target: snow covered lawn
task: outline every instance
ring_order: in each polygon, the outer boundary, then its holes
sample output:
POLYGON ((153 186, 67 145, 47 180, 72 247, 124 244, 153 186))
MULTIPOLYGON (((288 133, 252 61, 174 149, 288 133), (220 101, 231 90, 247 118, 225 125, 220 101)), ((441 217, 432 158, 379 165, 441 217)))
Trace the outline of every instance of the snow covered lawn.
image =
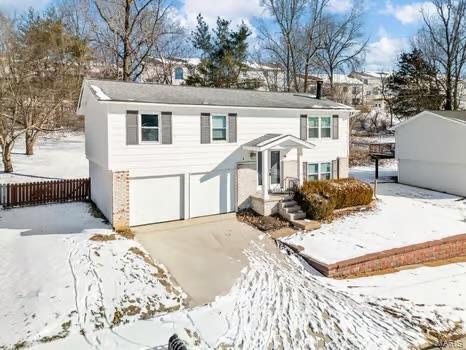
MULTIPOLYGON (((432 294, 429 305, 417 304, 403 297, 404 293, 391 293, 399 298, 379 297, 376 292, 364 294, 356 288, 348 288, 354 281, 338 281, 339 285, 330 284, 329 279, 319 276, 298 258, 264 248, 263 244, 274 244, 265 238, 262 243, 254 244, 247 251, 249 266, 228 295, 219 298, 211 304, 193 309, 186 309, 154 318, 147 321, 138 321, 112 330, 106 329, 94 333, 93 343, 87 343, 83 336, 75 335, 59 341, 38 346, 36 350, 75 349, 153 349, 166 347, 168 337, 176 333, 189 344, 189 349, 221 348, 226 349, 361 349, 406 349, 428 343, 426 332, 433 334, 462 332, 459 322, 466 321, 466 315, 462 297, 450 300, 446 306, 438 283, 426 286, 436 288, 437 294, 432 294)), ((412 294, 422 294, 425 286, 420 283, 428 277, 422 270, 418 275, 411 278, 412 294)), ((466 285, 466 276, 459 274, 457 284, 446 281, 446 288, 461 288, 464 292, 466 285)), ((381 280, 379 290, 389 290, 391 281, 381 280)), ((370 281, 366 283, 368 289, 374 283, 370 281)))
POLYGON ((57 132, 40 138, 35 148, 35 154, 31 156, 26 156, 25 153, 24 139, 20 139, 16 142, 13 151, 12 157, 14 172, 9 174, 4 173, 0 170, 0 183, 41 181, 54 179, 69 178, 83 178, 89 176, 88 166, 88 162, 85 156, 84 137, 84 133, 59 133, 57 132))
POLYGON ((292 236, 282 239, 287 243, 304 247, 304 254, 320 261, 328 264, 368 254, 428 241, 436 240, 450 236, 466 233, 466 200, 454 196, 413 187, 392 183, 385 183, 378 186, 378 199, 376 209, 351 215, 337 219, 328 224, 323 224, 320 229, 310 232, 300 232, 292 236))
POLYGON ((180 289, 173 284, 164 267, 154 263, 139 243, 115 234, 101 219, 93 216, 91 206, 86 203, 70 203, 5 210, 0 210, 0 305, 0 349, 25 346, 41 343, 47 343, 77 333, 87 342, 92 342, 92 335, 96 330, 115 327, 135 320, 151 318, 156 314, 178 309, 182 307, 185 296, 180 289))

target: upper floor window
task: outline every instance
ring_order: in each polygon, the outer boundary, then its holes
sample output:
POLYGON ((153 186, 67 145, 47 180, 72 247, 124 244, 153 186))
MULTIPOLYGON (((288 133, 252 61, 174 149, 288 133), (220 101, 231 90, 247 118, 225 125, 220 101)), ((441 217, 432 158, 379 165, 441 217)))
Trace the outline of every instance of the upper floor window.
POLYGON ((227 123, 226 116, 225 116, 216 115, 212 116, 212 140, 215 141, 226 141, 227 139, 227 123))
POLYGON ((331 121, 331 117, 308 117, 308 138, 312 139, 321 138, 331 138, 331 132, 332 128, 331 121))
POLYGON ((175 79, 178 80, 182 80, 184 79, 183 68, 179 67, 175 68, 175 79))
POLYGON ((331 117, 322 117, 320 118, 321 122, 321 133, 320 137, 323 138, 330 138, 331 136, 331 117))
POLYGON ((159 118, 158 114, 141 114, 140 118, 142 119, 140 123, 141 127, 141 142, 159 142, 159 118))

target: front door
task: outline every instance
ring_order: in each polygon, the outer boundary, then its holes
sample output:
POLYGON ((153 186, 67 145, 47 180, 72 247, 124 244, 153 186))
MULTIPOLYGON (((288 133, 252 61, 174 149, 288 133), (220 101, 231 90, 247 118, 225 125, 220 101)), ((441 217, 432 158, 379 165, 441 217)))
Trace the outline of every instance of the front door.
POLYGON ((270 172, 271 180, 271 184, 280 184, 281 180, 280 175, 280 151, 271 151, 270 156, 271 154, 271 163, 270 172))

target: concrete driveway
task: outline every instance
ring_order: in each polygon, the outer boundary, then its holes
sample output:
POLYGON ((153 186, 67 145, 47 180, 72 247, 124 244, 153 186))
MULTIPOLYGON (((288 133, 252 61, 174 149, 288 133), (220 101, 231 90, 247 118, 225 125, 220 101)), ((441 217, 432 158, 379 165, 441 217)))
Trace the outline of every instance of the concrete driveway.
MULTIPOLYGON (((243 268, 248 265, 248 260, 242 251, 250 246, 252 241, 260 242, 264 238, 264 234, 250 226, 238 221, 235 214, 226 214, 174 222, 143 226, 133 228, 136 238, 157 261, 165 265, 174 278, 188 295, 192 306, 212 302, 216 296, 227 294, 240 275, 243 268)), ((265 244, 272 249, 276 247, 272 244, 265 244)))

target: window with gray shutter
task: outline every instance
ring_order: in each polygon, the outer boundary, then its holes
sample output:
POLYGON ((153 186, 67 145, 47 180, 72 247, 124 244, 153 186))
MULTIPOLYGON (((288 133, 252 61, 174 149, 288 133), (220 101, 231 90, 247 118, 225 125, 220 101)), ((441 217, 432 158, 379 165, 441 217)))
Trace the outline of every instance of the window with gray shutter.
POLYGON ((339 139, 339 116, 337 115, 333 115, 332 118, 332 129, 333 127, 332 134, 332 138, 335 139, 339 139))
POLYGON ((200 119, 200 136, 201 144, 207 144, 211 142, 210 131, 210 114, 208 113, 202 113, 200 119))
POLYGON ((162 138, 162 144, 171 144, 173 143, 172 138, 172 112, 162 112, 161 115, 162 138))
POLYGON ((229 113, 228 116, 228 142, 231 143, 236 143, 237 141, 237 114, 235 113, 229 113))
POLYGON ((307 115, 301 115, 300 118, 300 139, 303 140, 307 140, 307 115))
POLYGON ((332 160, 332 178, 334 179, 338 179, 339 177, 339 173, 338 159, 336 160, 332 160))
POLYGON ((128 110, 126 113, 126 144, 129 145, 135 145, 139 144, 139 138, 138 121, 139 117, 138 115, 138 111, 134 111, 128 110))
POLYGON ((308 164, 307 162, 303 162, 303 180, 304 182, 308 181, 308 164))

